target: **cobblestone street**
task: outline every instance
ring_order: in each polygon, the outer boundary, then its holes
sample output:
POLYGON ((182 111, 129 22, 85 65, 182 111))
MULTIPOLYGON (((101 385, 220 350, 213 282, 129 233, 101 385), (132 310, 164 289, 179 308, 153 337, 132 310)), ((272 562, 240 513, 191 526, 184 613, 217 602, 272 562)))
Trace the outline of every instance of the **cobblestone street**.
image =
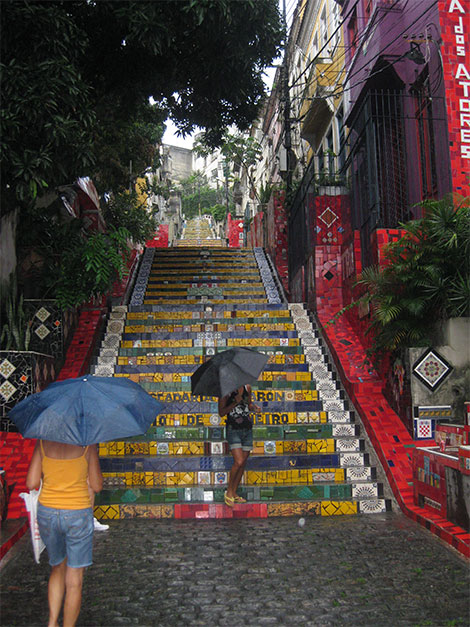
MULTIPOLYGON (((307 518, 304 528, 299 526, 297 518, 187 521, 137 519, 111 522, 109 531, 95 534, 94 565, 86 572, 82 611, 77 625, 91 627, 102 625, 144 625, 148 626, 219 625, 288 625, 435 626, 467 625, 469 621, 469 563, 426 530, 399 514, 390 513, 376 516, 307 518)), ((39 566, 34 563, 28 532, 21 542, 17 555, 6 564, 1 574, 2 609, 1 626, 21 625, 29 627, 46 624, 48 564, 45 552, 39 566)))

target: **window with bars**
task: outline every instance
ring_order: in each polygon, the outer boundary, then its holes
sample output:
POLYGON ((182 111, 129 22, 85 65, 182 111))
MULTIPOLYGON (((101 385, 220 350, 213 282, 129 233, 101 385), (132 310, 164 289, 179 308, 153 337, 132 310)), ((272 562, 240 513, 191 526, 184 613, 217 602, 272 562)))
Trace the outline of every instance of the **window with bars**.
POLYGON ((403 105, 403 95, 401 91, 385 90, 369 91, 350 126, 350 151, 346 165, 350 165, 352 174, 352 215, 354 228, 360 229, 362 246, 362 261, 364 268, 373 262, 370 246, 370 235, 375 228, 396 228, 400 222, 407 221, 411 217, 408 205, 408 197, 403 105))

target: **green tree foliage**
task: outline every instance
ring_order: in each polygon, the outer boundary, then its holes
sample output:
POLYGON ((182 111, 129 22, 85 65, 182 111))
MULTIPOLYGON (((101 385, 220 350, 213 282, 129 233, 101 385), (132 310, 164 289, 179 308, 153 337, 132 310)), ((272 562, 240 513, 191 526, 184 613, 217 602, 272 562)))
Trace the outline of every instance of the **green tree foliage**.
POLYGON ((125 228, 128 231, 130 239, 137 244, 144 244, 153 234, 157 225, 154 217, 149 214, 144 206, 140 203, 136 191, 130 193, 124 192, 112 195, 109 201, 104 207, 103 216, 107 224, 112 224, 115 229, 125 228))
POLYGON ((220 204, 217 204, 209 208, 209 212, 214 218, 216 222, 223 222, 225 219, 227 215, 227 210, 225 206, 220 204))
MULTIPOLYGON (((225 191, 222 186, 216 190, 208 185, 207 178, 200 172, 196 172, 180 182, 177 187, 181 194, 182 211, 188 220, 200 214, 209 213, 213 214, 213 208, 217 206, 216 213, 219 217, 222 213, 220 207, 223 207, 224 215, 223 220, 227 212, 225 202, 225 191)), ((229 198, 229 211, 233 209, 233 203, 229 198)))
MULTIPOLYGON (((253 137, 240 134, 234 135, 226 132, 221 139, 220 147, 220 151, 223 156, 228 167, 225 175, 231 182, 234 178, 228 174, 231 167, 234 172, 244 171, 246 173, 252 192, 258 199, 261 202, 253 177, 252 168, 262 157, 262 145, 253 137)), ((212 145, 207 133, 203 133, 198 137, 193 146, 193 151, 200 156, 207 156, 211 154, 213 150, 212 145)))
POLYGON ((218 142, 228 124, 246 128, 256 116, 264 94, 263 71, 278 54, 282 36, 281 22, 276 0, 195 0, 123 1, 98 0, 51 1, 19 0, 2 3, 1 17, 2 123, 1 157, 2 163, 2 197, 7 209, 24 203, 58 184, 67 184, 81 175, 96 176, 100 192, 127 186, 129 160, 134 161, 133 172, 141 171, 140 159, 151 162, 153 155, 143 156, 163 119, 169 114, 182 133, 189 133, 197 127, 208 129, 208 141, 218 142), (147 107, 150 97, 158 106, 147 107))
POLYGON ((375 337, 371 354, 379 354, 384 351, 394 351, 407 347, 429 345, 437 325, 448 318, 470 316, 470 199, 465 199, 455 206, 451 197, 438 201, 426 201, 422 203, 424 218, 401 225, 405 232, 398 241, 390 244, 386 250, 383 268, 371 267, 364 270, 357 284, 367 290, 364 298, 371 303, 372 319, 370 329, 375 337))
POLYGON ((97 233, 85 238, 83 242, 80 237, 75 237, 68 243, 67 254, 63 256, 60 266, 54 266, 54 275, 49 275, 58 304, 65 309, 80 305, 91 298, 100 296, 106 293, 116 278, 122 279, 125 271, 123 261, 129 252, 128 244, 129 232, 125 228, 111 229, 107 234, 97 233))
POLYGON ((33 203, 37 196, 56 185, 67 183, 79 176, 89 173, 93 165, 92 134, 96 119, 92 104, 90 87, 80 74, 80 62, 86 51, 86 40, 79 26, 65 10, 59 8, 56 3, 44 3, 4 2, 0 11, 1 27, 1 137, 0 141, 2 210, 33 203))
MULTIPOLYGON (((129 187, 131 173, 134 178, 156 162, 155 144, 162 136, 164 118, 171 116, 182 133, 190 133, 195 127, 208 128, 208 141, 218 142, 228 124, 246 128, 255 117, 264 94, 263 71, 278 54, 283 32, 276 0, 169 0, 149 1, 73 0, 19 0, 1 3, 1 136, 0 140, 2 213, 20 207, 21 247, 34 246, 53 298, 56 294, 63 305, 85 301, 112 281, 112 270, 122 273, 122 243, 114 234, 129 228, 128 236, 139 241, 147 229, 146 216, 126 207, 115 195, 129 187), (113 191, 114 202, 106 210, 110 233, 86 239, 79 221, 65 223, 56 204, 46 207, 48 196, 58 186, 72 183, 78 176, 91 176, 100 194, 113 191), (95 285, 89 273, 99 274, 95 285)), ((203 200, 204 205, 213 206, 218 200, 203 200)))

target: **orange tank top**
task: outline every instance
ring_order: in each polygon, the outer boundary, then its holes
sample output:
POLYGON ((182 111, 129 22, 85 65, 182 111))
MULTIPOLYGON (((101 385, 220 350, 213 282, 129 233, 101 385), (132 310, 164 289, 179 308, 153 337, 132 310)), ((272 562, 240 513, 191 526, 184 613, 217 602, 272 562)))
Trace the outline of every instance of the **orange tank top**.
POLYGON ((42 440, 41 442, 43 483, 39 498, 39 502, 44 506, 59 509, 73 510, 91 507, 91 503, 88 488, 88 462, 86 458, 87 446, 80 457, 69 459, 58 459, 47 457, 44 453, 42 440))

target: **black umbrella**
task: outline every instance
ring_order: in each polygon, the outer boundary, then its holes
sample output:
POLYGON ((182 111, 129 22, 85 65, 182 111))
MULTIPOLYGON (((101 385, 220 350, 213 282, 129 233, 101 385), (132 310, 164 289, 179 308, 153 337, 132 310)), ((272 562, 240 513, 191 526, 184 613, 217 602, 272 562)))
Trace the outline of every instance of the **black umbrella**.
POLYGON ((191 390, 194 395, 223 397, 245 384, 249 384, 257 380, 268 360, 268 356, 253 350, 241 347, 235 347, 218 353, 199 367, 191 377, 191 390))

